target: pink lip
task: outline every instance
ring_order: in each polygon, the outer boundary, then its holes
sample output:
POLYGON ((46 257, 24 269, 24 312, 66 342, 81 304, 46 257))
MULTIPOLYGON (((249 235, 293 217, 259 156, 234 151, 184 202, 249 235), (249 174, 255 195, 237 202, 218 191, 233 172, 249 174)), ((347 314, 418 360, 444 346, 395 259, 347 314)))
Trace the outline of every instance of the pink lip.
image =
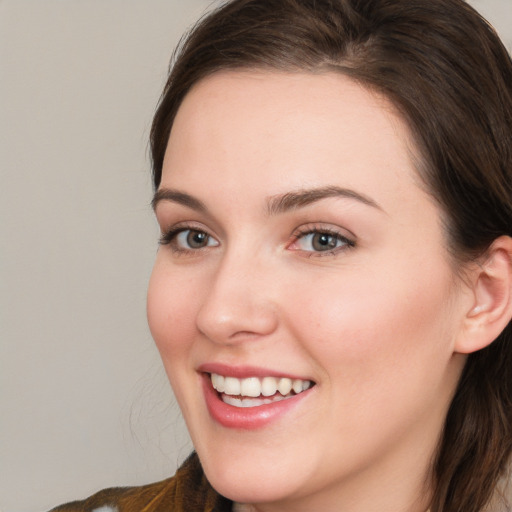
MULTIPOLYGON (((208 411, 213 420, 226 428, 248 430, 255 430, 263 427, 277 420, 301 403, 310 393, 314 387, 290 398, 272 403, 249 408, 241 408, 230 405, 223 402, 218 393, 213 387, 208 373, 202 373, 203 391, 208 411)), ((247 374, 244 369, 243 376, 258 376, 250 370, 247 374)), ((228 371, 227 375, 234 376, 233 371, 228 371)), ((219 371, 212 372, 225 375, 227 374, 219 371)))
POLYGON ((219 363, 208 363, 201 365, 197 370, 202 373, 213 373, 225 376, 235 377, 241 379, 251 377, 257 377, 262 378, 266 376, 277 377, 277 378, 282 377, 293 379, 312 380, 307 377, 294 375, 263 368, 250 366, 231 366, 219 363))

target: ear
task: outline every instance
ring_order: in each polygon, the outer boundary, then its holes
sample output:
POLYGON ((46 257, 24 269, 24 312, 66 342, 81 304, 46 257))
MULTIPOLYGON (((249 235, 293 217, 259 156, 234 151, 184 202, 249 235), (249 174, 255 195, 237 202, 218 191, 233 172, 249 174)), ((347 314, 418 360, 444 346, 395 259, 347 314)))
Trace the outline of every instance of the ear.
POLYGON ((479 261, 475 268, 470 271, 470 278, 473 304, 464 317, 464 326, 458 337, 454 348, 456 352, 467 354, 477 351, 491 344, 505 328, 512 318, 512 237, 502 236, 494 241, 479 261))

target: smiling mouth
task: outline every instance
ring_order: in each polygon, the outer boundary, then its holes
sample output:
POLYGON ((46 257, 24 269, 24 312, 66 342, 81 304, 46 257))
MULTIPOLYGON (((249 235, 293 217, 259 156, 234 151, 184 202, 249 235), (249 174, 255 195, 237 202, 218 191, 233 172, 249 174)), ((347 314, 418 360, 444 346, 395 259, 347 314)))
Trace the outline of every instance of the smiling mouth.
POLYGON ((216 390, 221 400, 225 403, 232 406, 242 408, 256 407, 288 399, 306 391, 315 384, 311 380, 291 379, 286 377, 278 378, 270 376, 261 378, 257 377, 250 377, 242 379, 211 373, 210 377, 213 388, 216 390))

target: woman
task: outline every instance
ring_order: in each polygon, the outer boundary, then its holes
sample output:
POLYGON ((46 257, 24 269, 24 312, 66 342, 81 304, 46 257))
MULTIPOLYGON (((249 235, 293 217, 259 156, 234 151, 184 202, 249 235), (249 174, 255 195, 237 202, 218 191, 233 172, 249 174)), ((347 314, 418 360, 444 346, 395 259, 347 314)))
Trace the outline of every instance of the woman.
POLYGON ((466 512, 509 510, 500 492, 509 462, 512 445, 512 70, 511 59, 490 26, 461 0, 233 0, 203 20, 186 39, 175 61, 154 120, 151 136, 155 192, 153 205, 163 234, 148 292, 148 321, 196 449, 174 478, 144 487, 110 490, 55 510, 174 510, 466 512))

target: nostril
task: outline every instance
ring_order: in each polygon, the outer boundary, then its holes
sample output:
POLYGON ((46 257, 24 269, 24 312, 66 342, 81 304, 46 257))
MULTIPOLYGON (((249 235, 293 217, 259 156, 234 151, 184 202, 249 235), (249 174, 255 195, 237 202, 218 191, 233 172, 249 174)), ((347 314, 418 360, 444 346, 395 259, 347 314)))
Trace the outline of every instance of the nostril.
POLYGON ((213 293, 211 297, 197 313, 196 323, 198 330, 213 342, 225 344, 237 344, 257 340, 272 333, 278 326, 277 316, 273 308, 266 306, 254 304, 254 300, 238 299, 232 297, 222 300, 213 293))

